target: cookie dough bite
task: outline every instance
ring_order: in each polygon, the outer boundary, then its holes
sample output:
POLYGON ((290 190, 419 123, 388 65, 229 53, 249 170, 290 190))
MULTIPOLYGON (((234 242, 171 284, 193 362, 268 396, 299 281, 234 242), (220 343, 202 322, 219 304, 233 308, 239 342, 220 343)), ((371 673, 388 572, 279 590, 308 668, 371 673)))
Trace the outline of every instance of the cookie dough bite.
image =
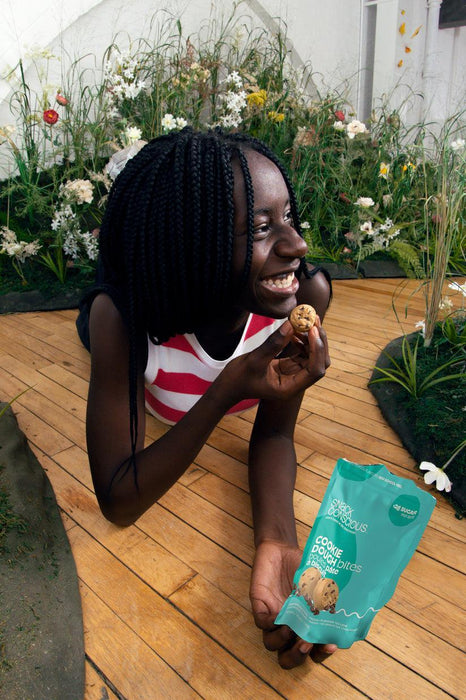
POLYGON ((316 614, 324 609, 330 612, 335 612, 335 605, 338 599, 339 591, 337 583, 332 578, 324 578, 318 581, 314 589, 313 598, 313 603, 316 614))
POLYGON ((289 318, 295 332, 307 334, 310 329, 312 328, 315 323, 316 317, 316 310, 311 305, 305 304, 300 304, 291 311, 289 318))
POLYGON ((297 594, 302 596, 308 604, 311 604, 313 598, 314 590, 318 581, 321 580, 321 575, 319 570, 314 567, 310 567, 301 574, 298 584, 297 590, 297 594))

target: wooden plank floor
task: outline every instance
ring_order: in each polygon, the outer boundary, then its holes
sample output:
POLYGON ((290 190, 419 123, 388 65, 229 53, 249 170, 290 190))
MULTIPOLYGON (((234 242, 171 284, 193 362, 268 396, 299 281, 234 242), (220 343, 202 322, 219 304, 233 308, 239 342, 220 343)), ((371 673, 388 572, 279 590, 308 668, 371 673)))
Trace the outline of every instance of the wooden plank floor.
MULTIPOLYGON (((27 387, 31 388, 13 404, 20 425, 51 481, 66 525, 78 571, 84 617, 86 661, 86 700, 116 699, 201 698, 404 698, 415 699, 466 698, 464 650, 466 646, 465 521, 459 521, 440 495, 432 519, 390 602, 375 618, 367 640, 337 653, 323 665, 308 664, 292 671, 280 670, 274 654, 265 651, 249 610, 248 587, 253 550, 246 463, 248 439, 255 412, 223 419, 190 469, 174 487, 133 526, 122 530, 105 521, 98 510, 86 461, 85 418, 89 357, 80 345, 74 328, 76 310, 0 316, 0 398, 7 401, 27 387)), ((299 540, 304 545, 337 458, 341 456, 364 463, 382 462, 394 472, 425 486, 410 455, 403 449, 396 434, 386 424, 366 384, 379 353, 389 340, 414 329, 414 323, 424 317, 422 294, 416 293, 416 281, 372 280, 335 281, 333 302, 325 323, 329 337, 332 365, 326 377, 306 394, 295 435, 299 465, 295 501, 299 540)), ((153 439, 166 429, 149 417, 147 439, 153 439)))

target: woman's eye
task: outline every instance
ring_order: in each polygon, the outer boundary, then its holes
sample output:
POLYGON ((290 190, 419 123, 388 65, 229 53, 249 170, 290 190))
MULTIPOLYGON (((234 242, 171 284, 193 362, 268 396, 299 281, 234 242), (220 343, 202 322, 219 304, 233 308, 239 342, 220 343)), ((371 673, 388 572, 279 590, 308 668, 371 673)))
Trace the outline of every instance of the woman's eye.
POLYGON ((269 231, 269 225, 264 223, 264 224, 255 227, 254 232, 254 236, 255 238, 259 238, 263 237, 267 235, 269 231))
POLYGON ((285 221, 292 222, 293 220, 292 214, 291 210, 290 210, 285 213, 284 218, 285 221))

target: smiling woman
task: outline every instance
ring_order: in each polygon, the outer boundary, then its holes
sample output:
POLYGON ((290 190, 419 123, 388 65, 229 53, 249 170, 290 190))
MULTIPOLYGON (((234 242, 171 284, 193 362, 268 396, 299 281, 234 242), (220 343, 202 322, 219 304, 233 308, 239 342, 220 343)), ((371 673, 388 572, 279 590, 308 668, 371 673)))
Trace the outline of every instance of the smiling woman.
POLYGON ((100 283, 83 302, 78 327, 92 354, 87 417, 88 454, 96 493, 103 515, 119 525, 131 524, 160 498, 188 468, 218 422, 227 413, 259 404, 250 444, 249 470, 256 550, 251 587, 251 601, 256 624, 263 630, 266 647, 278 651, 280 664, 288 668, 304 663, 308 653, 333 653, 335 646, 315 647, 303 642, 287 629, 275 627, 274 620, 290 589, 292 576, 300 559, 293 508, 296 461, 293 439, 295 424, 304 391, 323 376, 330 362, 325 331, 320 324, 332 295, 328 279, 318 268, 310 269, 304 260, 307 247, 301 235, 294 193, 282 165, 262 142, 242 134, 225 135, 217 130, 199 134, 188 128, 153 140, 131 159, 113 185, 101 230, 100 283), (293 328, 286 318, 297 303, 312 303, 320 317, 303 342, 292 342, 293 328), (174 426, 154 442, 145 446, 145 409, 174 426))

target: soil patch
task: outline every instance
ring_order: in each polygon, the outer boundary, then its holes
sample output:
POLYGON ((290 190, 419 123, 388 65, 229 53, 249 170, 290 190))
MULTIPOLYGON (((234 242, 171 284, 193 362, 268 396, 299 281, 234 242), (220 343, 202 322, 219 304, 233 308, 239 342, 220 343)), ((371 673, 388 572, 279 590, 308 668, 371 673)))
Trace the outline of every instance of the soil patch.
MULTIPOLYGON (((398 435, 404 446, 418 463, 425 461, 431 462, 441 468, 464 438, 466 433, 466 379, 460 380, 456 379, 435 385, 415 400, 402 386, 393 381, 369 384, 369 388, 376 399, 385 419, 398 435)), ((458 517, 462 517, 466 512, 466 450, 463 450, 448 466, 446 472, 452 482, 451 493, 439 492, 450 501, 458 517)), ((418 376, 421 380, 450 357, 453 349, 444 343, 426 350, 419 345, 417 363, 418 376)), ((390 342, 378 358, 371 380, 382 376, 377 367, 390 370, 394 366, 388 357, 394 357, 401 365, 403 336, 390 342)), ((409 341, 413 344, 419 332, 408 335, 409 341)), ((453 373, 451 369, 443 374, 453 373)))
POLYGON ((2 699, 8 700, 78 700, 84 696, 84 646, 81 603, 75 564, 50 482, 19 428, 13 411, 9 407, 0 418, 0 683, 2 699))

